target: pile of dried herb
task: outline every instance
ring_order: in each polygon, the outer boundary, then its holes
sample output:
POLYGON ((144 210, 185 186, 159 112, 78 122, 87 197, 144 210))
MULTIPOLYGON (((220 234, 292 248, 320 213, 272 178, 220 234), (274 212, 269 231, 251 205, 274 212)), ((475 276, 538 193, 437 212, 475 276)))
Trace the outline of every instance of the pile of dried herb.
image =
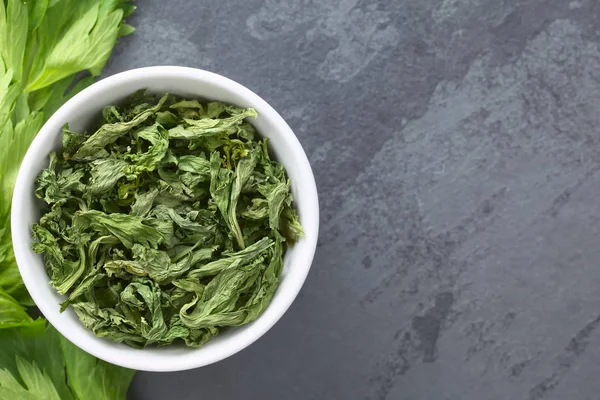
POLYGON ((135 93, 123 107, 109 106, 103 110, 100 127, 91 135, 64 130, 62 151, 50 154, 50 165, 37 178, 36 195, 50 206, 33 229, 35 252, 43 254, 50 282, 59 293, 69 295, 62 307, 72 306, 83 324, 99 336, 138 347, 169 344, 179 339, 189 346, 201 346, 223 327, 241 325, 255 320, 268 305, 278 284, 285 248, 303 234, 292 201, 289 180, 282 165, 268 157, 267 140, 261 140, 246 118, 256 116, 256 112, 217 102, 202 103, 165 94, 159 99, 142 91, 135 93))

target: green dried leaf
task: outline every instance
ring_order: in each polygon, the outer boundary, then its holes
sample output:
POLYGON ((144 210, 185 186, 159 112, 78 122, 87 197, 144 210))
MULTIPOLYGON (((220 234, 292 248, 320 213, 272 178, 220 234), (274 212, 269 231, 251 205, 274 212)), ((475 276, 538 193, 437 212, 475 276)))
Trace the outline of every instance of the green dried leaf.
POLYGON ((33 229, 35 251, 43 254, 50 282, 59 292, 69 295, 62 308, 73 307, 81 322, 98 336, 137 347, 166 345, 181 340, 189 346, 201 346, 225 328, 250 322, 257 318, 268 305, 278 285, 285 248, 303 234, 292 204, 289 181, 282 166, 269 158, 266 141, 256 141, 255 129, 245 119, 256 116, 256 111, 214 102, 205 103, 166 95, 159 99, 144 91, 138 91, 122 106, 105 106, 101 117, 102 123, 92 135, 64 130, 62 152, 50 155, 49 166, 37 178, 36 195, 50 206, 33 229))
POLYGON ((164 233, 156 226, 152 226, 153 220, 131 215, 114 213, 108 214, 94 210, 88 211, 78 211, 73 218, 73 226, 76 230, 83 231, 90 230, 101 236, 108 235, 112 235, 118 239, 128 248, 132 248, 135 243, 140 243, 151 248, 155 248, 167 238, 164 233))
POLYGON ((126 175, 126 169, 129 165, 125 160, 114 158, 107 158, 103 159, 95 160, 90 163, 91 168, 90 177, 90 181, 88 185, 87 192, 92 195, 97 195, 105 192, 113 188, 119 180, 126 175))
POLYGON ((165 94, 155 106, 143 111, 137 115, 132 120, 125 122, 119 122, 111 124, 104 124, 80 146, 72 158, 76 161, 90 161, 95 159, 102 158, 108 154, 104 148, 106 145, 113 143, 122 136, 146 121, 158 112, 169 96, 165 94))

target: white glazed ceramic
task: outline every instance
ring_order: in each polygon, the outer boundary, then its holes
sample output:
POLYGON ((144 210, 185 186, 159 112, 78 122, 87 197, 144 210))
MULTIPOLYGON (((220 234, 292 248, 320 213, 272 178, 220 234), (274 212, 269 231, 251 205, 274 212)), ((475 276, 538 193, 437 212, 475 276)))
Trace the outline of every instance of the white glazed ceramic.
POLYGON ((318 197, 314 177, 307 158, 294 133, 278 113, 260 97, 245 87, 220 75, 192 68, 163 66, 130 70, 99 81, 75 96, 56 112, 42 128, 28 150, 19 171, 13 196, 11 222, 14 249, 20 272, 27 288, 37 306, 53 326, 78 347, 99 358, 124 367, 149 371, 178 371, 204 366, 233 355, 251 344, 264 334, 277 322, 290 306, 300 290, 309 271, 316 247, 319 221, 318 197), (259 318, 251 324, 225 330, 201 348, 193 349, 178 345, 140 350, 99 338, 81 324, 71 307, 61 314, 58 305, 65 299, 49 285, 42 258, 31 250, 30 226, 39 220, 44 205, 34 197, 34 181, 39 172, 48 165, 48 153, 61 147, 61 129, 67 122, 74 131, 87 130, 106 105, 117 103, 142 87, 158 94, 171 93, 191 98, 195 97, 226 102, 242 107, 254 107, 260 116, 251 122, 262 135, 268 137, 270 145, 276 157, 285 167, 291 179, 293 196, 306 235, 286 253, 280 284, 269 306, 259 318))

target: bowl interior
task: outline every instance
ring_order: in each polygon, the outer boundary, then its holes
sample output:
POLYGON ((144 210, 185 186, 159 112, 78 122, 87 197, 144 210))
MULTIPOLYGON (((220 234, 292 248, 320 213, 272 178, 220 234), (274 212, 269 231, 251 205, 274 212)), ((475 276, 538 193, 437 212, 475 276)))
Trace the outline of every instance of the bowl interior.
POLYGON ((199 367, 226 358, 247 346, 264 334, 286 311, 299 291, 306 277, 315 251, 318 232, 318 202, 314 178, 304 151, 289 127, 273 108, 250 90, 224 77, 204 71, 179 67, 152 67, 125 72, 102 80, 77 95, 56 112, 44 126, 28 150, 18 175, 14 193, 11 224, 16 258, 24 281, 32 297, 46 318, 69 340, 91 354, 112 363, 139 370, 170 371, 199 367), (34 197, 34 181, 40 171, 48 165, 48 153, 62 147, 62 128, 67 122, 73 131, 90 131, 105 105, 120 103, 134 91, 145 88, 156 94, 173 93, 184 97, 217 100, 243 107, 255 107, 259 116, 251 122, 263 137, 268 137, 272 153, 285 167, 291 179, 291 188, 305 235, 298 243, 286 252, 280 284, 269 306, 257 320, 245 326, 225 329, 200 349, 192 349, 176 345, 159 348, 151 347, 141 350, 135 349, 97 337, 80 323, 74 311, 70 307, 64 313, 59 313, 59 303, 65 299, 49 285, 41 256, 31 251, 30 227, 39 220, 44 204, 34 197))

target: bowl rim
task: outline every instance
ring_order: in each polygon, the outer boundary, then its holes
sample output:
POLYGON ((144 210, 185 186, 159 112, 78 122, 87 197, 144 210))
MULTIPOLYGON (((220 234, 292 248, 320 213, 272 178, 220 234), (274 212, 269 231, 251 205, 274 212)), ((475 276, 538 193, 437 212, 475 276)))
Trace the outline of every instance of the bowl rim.
MULTIPOLYGON (((50 117, 40 130, 29 147, 18 171, 12 198, 11 221, 12 239, 16 262, 26 287, 37 306, 49 322, 66 338, 81 349, 94 356, 110 363, 137 370, 154 371, 178 371, 201 367, 225 359, 244 349, 264 335, 282 317, 299 293, 306 279, 316 251, 319 223, 319 209, 316 182, 308 159, 299 141, 287 123, 265 100, 243 85, 221 75, 201 69, 177 66, 153 66, 124 71, 97 81, 71 98, 50 117), (213 84, 242 97, 255 107, 261 109, 261 115, 270 120, 277 128, 278 133, 292 150, 301 173, 302 189, 301 195, 305 214, 301 216, 305 232, 306 245, 302 254, 292 261, 293 268, 289 268, 285 292, 278 290, 265 311, 241 332, 234 332, 205 355, 193 355, 204 347, 186 350, 182 353, 164 354, 135 349, 118 347, 112 342, 94 335, 83 335, 81 331, 69 331, 58 317, 58 304, 50 304, 42 299, 42 294, 38 291, 40 286, 35 277, 39 275, 34 266, 25 265, 26 252, 33 252, 29 246, 31 241, 30 226, 20 221, 29 191, 30 185, 39 172, 28 167, 36 157, 45 156, 50 152, 42 147, 43 143, 60 133, 63 124, 79 105, 131 80, 137 81, 144 78, 186 79, 213 84)), ((91 333, 88 329, 81 325, 81 329, 91 333)))

